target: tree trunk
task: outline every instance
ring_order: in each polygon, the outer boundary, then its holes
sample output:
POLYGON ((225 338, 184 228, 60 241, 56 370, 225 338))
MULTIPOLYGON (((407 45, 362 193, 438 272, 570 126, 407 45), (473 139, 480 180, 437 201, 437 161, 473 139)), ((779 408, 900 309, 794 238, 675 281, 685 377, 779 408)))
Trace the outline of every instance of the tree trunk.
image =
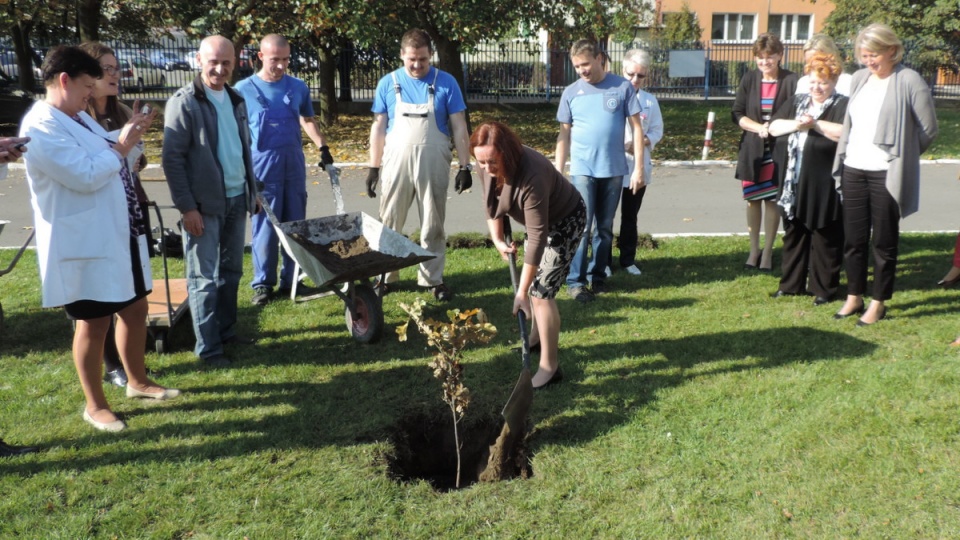
POLYGON ((335 84, 337 73, 337 65, 336 56, 330 53, 329 49, 325 47, 318 47, 316 50, 318 54, 319 62, 319 72, 318 70, 320 93, 319 95, 320 107, 319 121, 322 128, 328 128, 336 122, 338 114, 337 100, 335 84))
POLYGON ((30 37, 34 24, 32 20, 21 20, 11 27, 11 31, 16 55, 19 74, 19 83, 22 90, 33 93, 36 82, 34 77, 33 64, 33 52, 30 43, 30 37))
POLYGON ((344 38, 339 39, 339 51, 336 57, 336 64, 340 82, 339 101, 348 102, 352 102, 352 87, 351 72, 356 53, 356 49, 354 45, 344 38))
MULTIPOLYGON (((465 77, 460 50, 460 42, 452 40, 437 34, 430 32, 437 50, 438 58, 437 67, 442 70, 451 74, 456 80, 466 102, 466 88, 465 77)), ((468 109, 465 113, 468 133, 472 132, 468 109)))
POLYGON ((100 21, 102 0, 79 0, 77 3, 77 20, 81 41, 99 41, 99 27, 100 21))

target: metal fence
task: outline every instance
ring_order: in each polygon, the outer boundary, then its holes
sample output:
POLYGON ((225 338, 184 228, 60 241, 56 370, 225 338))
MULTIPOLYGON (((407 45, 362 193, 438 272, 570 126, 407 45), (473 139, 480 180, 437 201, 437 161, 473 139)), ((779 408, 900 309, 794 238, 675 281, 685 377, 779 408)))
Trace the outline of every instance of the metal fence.
MULTIPOLYGON (((556 101, 564 87, 577 80, 566 50, 550 50, 530 42, 487 43, 462 55, 467 100, 477 103, 520 102, 538 103, 556 101)), ((732 97, 743 74, 754 67, 750 43, 665 48, 654 45, 643 47, 653 56, 653 63, 648 72, 647 89, 660 98, 710 99, 732 97), (699 57, 703 71, 693 76, 671 76, 671 58, 679 58, 678 51, 692 52, 693 57, 699 57)), ((163 39, 147 43, 107 42, 116 52, 121 64, 123 90, 128 98, 165 99, 195 76, 198 68, 195 58, 198 41, 163 39)), ((335 88, 340 101, 371 101, 379 79, 401 65, 397 52, 365 49, 347 49, 337 55, 335 88)), ((319 65, 315 51, 293 43, 290 70, 291 74, 305 80, 316 96, 319 92, 319 65)), ((918 70, 931 86, 936 97, 960 97, 960 78, 948 68, 918 70)), ((256 71, 256 45, 241 49, 239 64, 236 69, 241 79, 256 71)), ((789 70, 802 71, 802 44, 786 44, 783 65, 789 70)), ((620 73, 623 55, 630 46, 613 43, 607 51, 610 71, 620 73)), ((12 75, 9 61, 12 56, 9 48, 0 47, 0 68, 12 75)), ((842 52, 847 60, 846 71, 851 72, 858 67, 851 62, 852 52, 848 49, 842 52)), ((37 67, 46 46, 36 48, 37 67)))

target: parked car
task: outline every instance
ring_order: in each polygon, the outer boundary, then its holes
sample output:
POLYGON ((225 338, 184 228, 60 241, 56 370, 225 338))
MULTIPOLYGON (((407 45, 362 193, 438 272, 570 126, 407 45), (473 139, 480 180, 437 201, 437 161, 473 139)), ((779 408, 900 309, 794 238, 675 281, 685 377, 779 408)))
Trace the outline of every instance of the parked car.
POLYGON ((19 89, 17 80, 9 77, 0 70, 0 135, 7 136, 15 135, 22 118, 34 101, 30 94, 19 89))
POLYGON ((190 70, 191 68, 189 63, 172 53, 164 51, 156 51, 149 57, 154 66, 168 71, 175 70, 190 70))
POLYGON ((138 56, 136 57, 121 57, 118 59, 121 70, 121 84, 123 88, 129 91, 143 92, 147 88, 161 88, 166 86, 167 79, 164 70, 157 68, 145 57, 138 56))
MULTIPOLYGON (((0 70, 11 79, 18 80, 20 72, 16 54, 12 49, 5 48, 0 51, 0 70)), ((42 64, 42 56, 39 51, 34 50, 32 57, 33 71, 35 84, 38 90, 42 88, 42 73, 40 67, 42 64)))

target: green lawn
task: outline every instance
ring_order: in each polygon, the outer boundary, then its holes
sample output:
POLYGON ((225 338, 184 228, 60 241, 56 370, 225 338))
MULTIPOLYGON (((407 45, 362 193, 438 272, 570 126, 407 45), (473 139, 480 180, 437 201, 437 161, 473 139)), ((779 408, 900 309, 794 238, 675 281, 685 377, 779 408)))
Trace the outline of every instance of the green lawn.
MULTIPOLYGON (((440 492, 391 465, 408 451, 432 427, 447 436, 449 417, 429 368, 425 341, 417 335, 401 344, 391 332, 404 318, 396 302, 413 300, 413 270, 402 272, 408 288, 385 299, 387 331, 382 343, 360 346, 345 331, 342 302, 331 297, 297 305, 279 300, 262 309, 251 307, 246 286, 240 299, 242 328, 261 337, 257 345, 228 351, 238 360, 234 368, 212 372, 193 362, 189 320, 174 329, 172 355, 148 354, 147 361, 160 382, 185 390, 184 398, 164 404, 130 400, 111 387, 108 398, 131 427, 117 436, 94 431, 81 420, 82 397, 70 357, 71 327, 60 310, 40 310, 35 262, 30 253, 0 284, 6 323, 0 334, 0 436, 13 443, 43 445, 43 453, 0 461, 0 538, 622 538, 956 538, 960 529, 960 399, 956 352, 945 345, 957 335, 956 292, 932 286, 949 266, 954 237, 945 235, 911 235, 903 237, 897 288, 887 319, 868 329, 830 317, 840 304, 813 309, 811 298, 770 299, 778 276, 742 272, 747 242, 741 238, 685 238, 660 241, 659 248, 642 252, 644 276, 615 275, 609 282, 617 290, 584 307, 561 295, 563 383, 535 394, 531 415, 530 478, 440 492)), ((483 308, 501 331, 491 345, 466 351, 466 382, 474 396, 463 426, 474 435, 490 431, 519 374, 515 321, 510 315, 509 275, 493 249, 454 249, 448 256, 448 281, 458 294, 453 303, 429 307, 438 319, 446 308, 483 308)), ((0 251, 1 267, 13 254, 0 251)))

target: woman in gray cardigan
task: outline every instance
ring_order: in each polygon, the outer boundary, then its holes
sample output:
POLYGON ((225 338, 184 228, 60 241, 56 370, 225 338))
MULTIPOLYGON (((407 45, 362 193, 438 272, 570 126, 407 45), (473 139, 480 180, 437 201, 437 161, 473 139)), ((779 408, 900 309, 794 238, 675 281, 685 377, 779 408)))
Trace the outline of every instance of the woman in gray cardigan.
POLYGON ((851 94, 834 165, 834 176, 838 181, 844 207, 844 257, 848 282, 848 295, 844 305, 834 318, 839 319, 862 313, 857 326, 869 326, 886 316, 885 302, 892 297, 898 252, 899 220, 917 211, 919 198, 920 156, 931 144, 938 132, 934 103, 928 85, 916 72, 900 64, 905 50, 901 41, 887 25, 873 24, 860 31, 855 43, 856 55, 865 67, 854 74, 851 86, 851 94), (867 281, 867 261, 871 231, 874 254, 874 283, 873 298, 868 308, 863 299, 867 281))

